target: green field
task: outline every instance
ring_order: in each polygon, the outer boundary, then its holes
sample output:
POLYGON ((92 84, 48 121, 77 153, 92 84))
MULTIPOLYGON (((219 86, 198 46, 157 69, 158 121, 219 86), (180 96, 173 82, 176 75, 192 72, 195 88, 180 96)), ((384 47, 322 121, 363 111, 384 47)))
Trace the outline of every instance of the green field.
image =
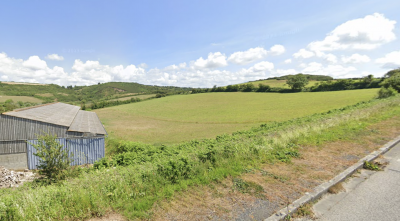
POLYGON ((238 130, 247 129, 265 122, 276 121, 283 121, 312 114, 319 113, 372 99, 377 93, 378 89, 364 89, 362 90, 354 90, 330 92, 295 93, 211 93, 188 95, 178 95, 142 102, 95 110, 104 125, 110 137, 155 144, 171 144, 194 139, 211 138, 224 133, 231 133, 238 130))
POLYGON ((11 99, 15 102, 19 101, 26 102, 38 103, 42 103, 42 100, 39 99, 34 97, 24 96, 4 96, 0 95, 0 102, 5 102, 7 100, 11 99))
POLYGON ((138 98, 142 100, 147 99, 153 97, 157 96, 155 95, 157 94, 145 94, 143 95, 137 95, 124 97, 110 100, 110 101, 114 101, 118 100, 121 101, 130 100, 132 98, 138 98))

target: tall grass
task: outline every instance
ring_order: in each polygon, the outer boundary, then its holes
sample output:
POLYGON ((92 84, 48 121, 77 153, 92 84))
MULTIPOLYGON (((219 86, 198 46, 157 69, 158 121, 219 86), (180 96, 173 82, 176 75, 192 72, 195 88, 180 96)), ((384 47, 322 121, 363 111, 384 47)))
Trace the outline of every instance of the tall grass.
POLYGON ((155 146, 147 144, 113 140, 109 140, 107 147, 110 155, 96 164, 94 169, 83 170, 79 177, 50 186, 41 186, 34 183, 28 184, 16 189, 0 189, 0 220, 41 220, 82 219, 102 215, 111 210, 115 210, 122 213, 129 218, 151 218, 150 210, 156 201, 167 198, 172 197, 176 191, 184 190, 194 185, 204 185, 214 182, 218 182, 229 176, 235 177, 241 174, 249 166, 257 166, 267 162, 271 163, 279 161, 290 162, 291 158, 299 156, 299 145, 310 143, 331 141, 350 136, 364 129, 368 125, 400 114, 400 97, 390 99, 365 102, 339 109, 283 122, 274 122, 266 124, 247 130, 219 136, 215 139, 195 140, 171 146, 155 146))

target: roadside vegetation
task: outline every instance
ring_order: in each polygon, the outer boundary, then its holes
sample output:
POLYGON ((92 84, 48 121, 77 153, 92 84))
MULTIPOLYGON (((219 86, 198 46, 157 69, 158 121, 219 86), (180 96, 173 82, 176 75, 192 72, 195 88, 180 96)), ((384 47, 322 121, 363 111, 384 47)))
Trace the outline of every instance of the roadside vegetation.
MULTIPOLYGON (((148 218, 152 217, 151 210, 155 202, 173 197, 175 193, 196 186, 207 185, 220 182, 229 177, 235 178, 246 172, 246 168, 255 167, 267 163, 289 163, 294 159, 300 157, 300 149, 302 145, 335 141, 363 130, 369 125, 400 114, 400 97, 394 97, 386 99, 366 101, 352 105, 281 122, 268 122, 248 130, 244 130, 218 136, 214 139, 194 140, 178 144, 157 146, 135 142, 108 139, 107 150, 107 157, 96 163, 92 169, 82 169, 78 178, 72 178, 50 185, 38 185, 34 183, 26 184, 20 188, 0 190, 0 219, 11 220, 40 220, 83 219, 95 216, 100 216, 111 211, 117 211, 129 218, 148 218)), ((245 192, 251 188, 257 192, 257 187, 236 179, 236 189, 245 192)))

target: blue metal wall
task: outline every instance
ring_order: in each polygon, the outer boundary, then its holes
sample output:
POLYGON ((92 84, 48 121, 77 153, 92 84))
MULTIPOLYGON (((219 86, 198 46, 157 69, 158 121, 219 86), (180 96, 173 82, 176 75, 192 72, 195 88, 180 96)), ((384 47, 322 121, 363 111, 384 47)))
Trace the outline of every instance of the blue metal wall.
MULTIPOLYGON (((92 164, 97 160, 102 159, 105 155, 105 147, 104 138, 58 138, 57 141, 69 150, 69 155, 73 160, 71 165, 75 165, 92 164)), ((36 153, 36 149, 32 145, 38 144, 38 140, 28 140, 27 147, 28 169, 37 169, 37 164, 38 166, 41 159, 33 154, 36 153)))

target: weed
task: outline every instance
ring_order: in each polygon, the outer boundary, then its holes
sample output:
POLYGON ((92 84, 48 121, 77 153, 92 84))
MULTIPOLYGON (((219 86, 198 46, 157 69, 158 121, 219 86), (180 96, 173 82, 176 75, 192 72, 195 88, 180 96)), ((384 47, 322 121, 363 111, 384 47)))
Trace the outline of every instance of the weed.
POLYGON ((369 170, 377 171, 381 170, 378 165, 373 162, 371 162, 365 161, 363 165, 363 168, 369 170))

